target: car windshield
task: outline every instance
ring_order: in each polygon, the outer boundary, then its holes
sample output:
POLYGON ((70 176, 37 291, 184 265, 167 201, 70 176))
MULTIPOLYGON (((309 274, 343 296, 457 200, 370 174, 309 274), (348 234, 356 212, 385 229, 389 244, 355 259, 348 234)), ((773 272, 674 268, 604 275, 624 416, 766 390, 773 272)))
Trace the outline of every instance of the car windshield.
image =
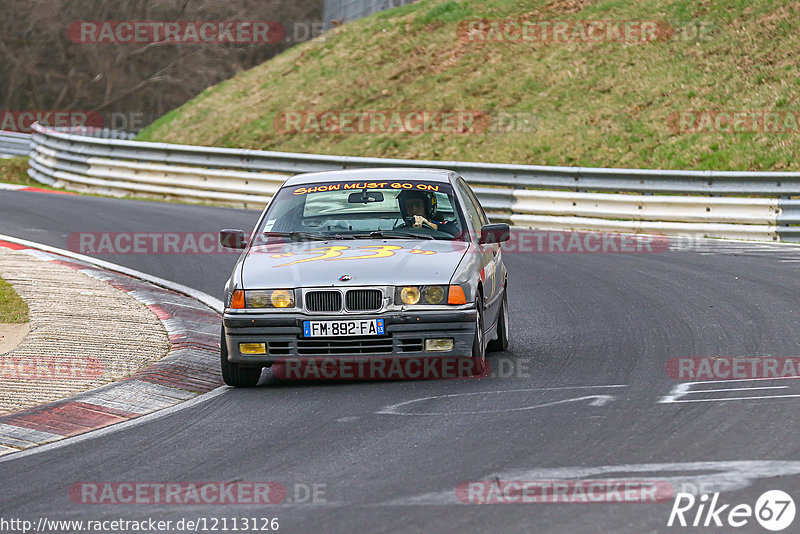
POLYGON ((283 187, 272 201, 259 229, 257 239, 284 238, 296 240, 374 238, 387 237, 398 238, 465 240, 464 222, 451 186, 447 183, 404 180, 386 181, 347 181, 306 184, 283 187))

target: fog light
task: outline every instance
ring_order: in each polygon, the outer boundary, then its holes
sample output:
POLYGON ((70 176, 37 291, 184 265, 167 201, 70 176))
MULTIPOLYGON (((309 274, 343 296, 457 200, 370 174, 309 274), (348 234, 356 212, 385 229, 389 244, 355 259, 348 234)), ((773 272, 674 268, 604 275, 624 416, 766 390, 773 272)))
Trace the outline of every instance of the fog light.
POLYGON ((449 351, 453 350, 454 344, 454 338, 434 338, 432 339, 425 339, 425 351, 449 351))
POLYGON ((267 353, 266 344, 264 343, 239 343, 239 350, 241 354, 262 355, 267 353))

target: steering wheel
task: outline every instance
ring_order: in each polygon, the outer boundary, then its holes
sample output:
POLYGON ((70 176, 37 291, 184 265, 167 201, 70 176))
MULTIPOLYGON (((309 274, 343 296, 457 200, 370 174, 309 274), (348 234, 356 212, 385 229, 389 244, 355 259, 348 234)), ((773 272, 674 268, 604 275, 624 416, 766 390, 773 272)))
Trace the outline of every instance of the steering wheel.
MULTIPOLYGON (((406 227, 410 227, 408 228, 414 227, 415 221, 415 217, 413 216, 407 216, 403 218, 406 227)), ((428 221, 425 221, 421 224, 425 227, 429 228, 433 230, 437 230, 436 228, 431 225, 428 221)))

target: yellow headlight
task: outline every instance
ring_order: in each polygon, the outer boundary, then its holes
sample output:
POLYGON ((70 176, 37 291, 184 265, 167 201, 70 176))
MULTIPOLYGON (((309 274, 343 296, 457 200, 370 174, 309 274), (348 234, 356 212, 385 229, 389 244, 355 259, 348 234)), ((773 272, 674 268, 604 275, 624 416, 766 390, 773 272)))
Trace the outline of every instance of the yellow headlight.
POLYGON ((424 293, 425 301, 429 304, 439 304, 443 302, 444 296, 444 291, 441 286, 429 286, 425 288, 424 293))
POLYGON ((269 292, 265 291, 253 291, 247 290, 246 295, 247 303, 248 307, 257 308, 261 308, 265 307, 269 305, 269 292))
POLYGON ((414 305, 418 303, 420 299, 421 295, 418 287, 413 286, 409 286, 403 288, 400 293, 400 296, 403 303, 409 305, 414 305))
POLYGON ((274 290, 271 295, 271 302, 274 307, 279 308, 283 308, 292 307, 294 303, 293 295, 289 291, 283 290, 274 290))

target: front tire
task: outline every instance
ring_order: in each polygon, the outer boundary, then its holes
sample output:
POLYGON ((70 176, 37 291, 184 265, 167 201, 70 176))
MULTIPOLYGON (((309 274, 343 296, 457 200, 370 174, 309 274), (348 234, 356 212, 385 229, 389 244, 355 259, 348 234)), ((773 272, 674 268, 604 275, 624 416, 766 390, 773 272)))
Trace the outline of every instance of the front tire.
POLYGON ((228 361, 228 354, 224 328, 224 325, 221 329, 220 344, 221 370, 224 383, 229 386, 236 387, 251 387, 256 386, 261 376, 262 367, 245 367, 228 361))
POLYGON ((476 301, 476 323, 475 327, 476 331, 473 343, 472 354, 471 360, 472 364, 473 376, 481 376, 485 375, 488 367, 485 355, 484 327, 482 299, 480 293, 476 301))
POLYGON ((507 296, 507 285, 504 289, 500 312, 498 317, 497 326, 497 338, 489 342, 487 348, 487 352, 497 352, 504 351, 508 348, 509 342, 509 326, 507 296))

